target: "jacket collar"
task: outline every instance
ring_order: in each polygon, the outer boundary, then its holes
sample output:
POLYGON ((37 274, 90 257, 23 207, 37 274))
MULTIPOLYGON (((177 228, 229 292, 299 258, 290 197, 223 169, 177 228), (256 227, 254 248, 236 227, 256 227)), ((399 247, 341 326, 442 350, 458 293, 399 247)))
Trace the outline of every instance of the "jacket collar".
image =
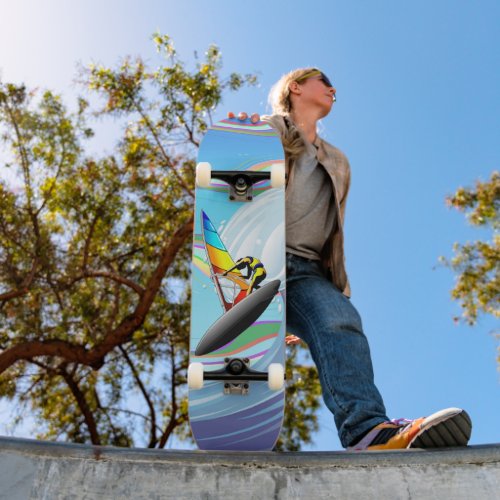
MULTIPOLYGON (((333 179, 335 175, 336 166, 336 162, 333 154, 328 154, 326 148, 325 143, 321 137, 317 134, 315 141, 312 143, 317 151, 317 158, 318 162, 322 164, 333 179)), ((292 121, 290 117, 282 116, 284 123, 285 127, 288 127, 288 120, 292 121)), ((307 139, 305 138, 300 129, 298 130, 303 139, 307 144, 307 139)))

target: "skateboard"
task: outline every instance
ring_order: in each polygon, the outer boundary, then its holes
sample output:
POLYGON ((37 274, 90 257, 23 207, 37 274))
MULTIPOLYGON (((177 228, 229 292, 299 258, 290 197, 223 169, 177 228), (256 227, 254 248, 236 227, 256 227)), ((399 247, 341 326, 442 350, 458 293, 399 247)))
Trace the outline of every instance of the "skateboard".
POLYGON ((196 170, 195 213, 191 275, 192 295, 190 349, 188 373, 189 419, 193 437, 201 450, 225 450, 258 451, 272 450, 279 436, 284 415, 285 341, 285 174, 284 153, 278 132, 264 122, 252 123, 248 120, 227 119, 218 122, 209 128, 200 145, 196 170))

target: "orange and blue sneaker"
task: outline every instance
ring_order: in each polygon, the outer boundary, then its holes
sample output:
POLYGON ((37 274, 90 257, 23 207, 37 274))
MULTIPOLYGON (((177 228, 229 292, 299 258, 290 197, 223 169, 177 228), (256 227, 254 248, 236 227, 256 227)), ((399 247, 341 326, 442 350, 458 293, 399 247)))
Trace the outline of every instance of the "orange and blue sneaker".
POLYGON ((375 450, 385 450, 411 448, 431 448, 461 446, 466 446, 470 438, 472 426, 471 420, 466 411, 458 408, 448 408, 435 413, 429 416, 413 420, 405 419, 399 419, 381 423, 368 432, 356 445, 347 448, 348 451, 375 450))

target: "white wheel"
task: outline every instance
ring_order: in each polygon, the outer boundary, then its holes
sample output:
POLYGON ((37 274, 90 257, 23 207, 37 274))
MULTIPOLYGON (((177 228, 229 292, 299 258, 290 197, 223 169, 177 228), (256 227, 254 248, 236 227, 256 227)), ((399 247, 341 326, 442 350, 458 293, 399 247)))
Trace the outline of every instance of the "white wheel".
POLYGON ((283 162, 278 164, 272 164, 271 169, 271 188, 282 188, 285 184, 285 166, 283 162))
POLYGON ((194 362, 189 365, 188 370, 188 387, 191 389, 200 389, 203 387, 204 379, 203 364, 198 362, 194 362))
POLYGON ((276 391, 281 389, 284 385, 284 368, 282 364, 278 363, 271 363, 268 368, 268 385, 271 390, 276 391))
POLYGON ((196 167, 196 182, 197 186, 202 187, 209 187, 211 180, 211 164, 207 162, 199 162, 196 167))

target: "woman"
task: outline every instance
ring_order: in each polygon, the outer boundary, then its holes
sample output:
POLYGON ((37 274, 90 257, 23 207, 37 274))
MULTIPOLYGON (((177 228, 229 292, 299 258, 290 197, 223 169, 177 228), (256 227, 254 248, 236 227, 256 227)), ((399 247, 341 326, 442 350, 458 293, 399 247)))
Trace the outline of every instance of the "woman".
MULTIPOLYGON (((426 418, 389 420, 380 394, 375 385, 369 346, 363 330, 360 316, 350 301, 350 289, 344 265, 343 227, 346 202, 350 183, 350 166, 345 155, 317 135, 317 122, 328 115, 336 99, 336 90, 326 75, 317 68, 301 68, 284 75, 274 86, 270 95, 274 115, 262 117, 280 132, 285 152, 287 172, 286 204, 287 330, 295 335, 287 337, 287 343, 306 342, 317 367, 325 403, 334 416, 341 443, 346 449, 367 450, 466 445, 470 436, 471 424, 469 416, 464 410, 453 408, 440 411, 426 418)), ((251 122, 259 121, 259 115, 251 115, 251 122)), ((239 119, 247 119, 246 113, 240 113, 239 119)))

